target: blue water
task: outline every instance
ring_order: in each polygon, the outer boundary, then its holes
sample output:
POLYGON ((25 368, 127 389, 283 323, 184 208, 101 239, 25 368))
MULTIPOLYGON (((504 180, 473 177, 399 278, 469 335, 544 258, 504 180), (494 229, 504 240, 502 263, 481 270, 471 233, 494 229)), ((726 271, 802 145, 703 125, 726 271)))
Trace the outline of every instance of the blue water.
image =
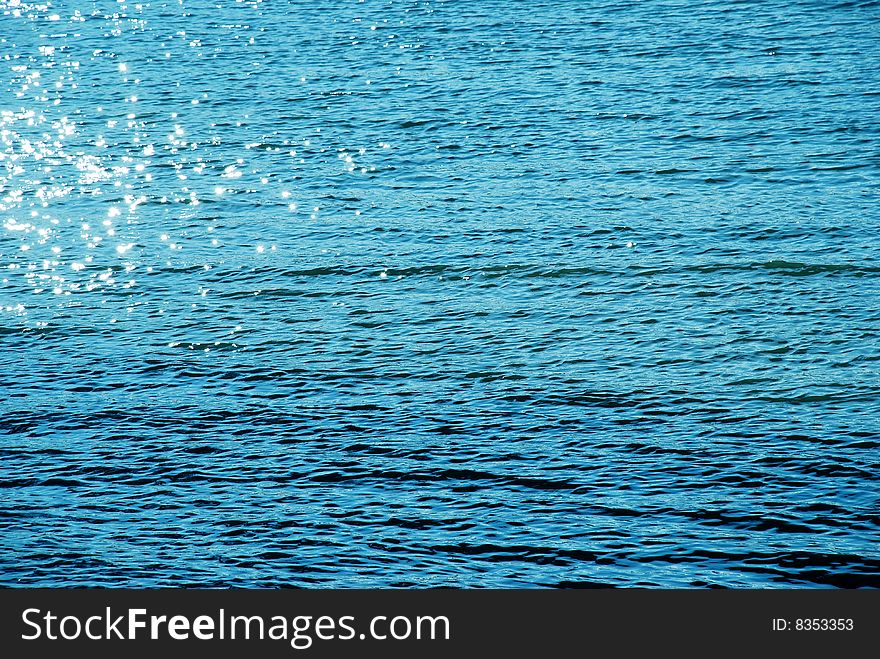
POLYGON ((685 587, 879 586, 880 549, 880 3, 789 1, 512 1, 290 0, 146 2, 0 0, 0 586, 526 586, 591 585, 685 587))

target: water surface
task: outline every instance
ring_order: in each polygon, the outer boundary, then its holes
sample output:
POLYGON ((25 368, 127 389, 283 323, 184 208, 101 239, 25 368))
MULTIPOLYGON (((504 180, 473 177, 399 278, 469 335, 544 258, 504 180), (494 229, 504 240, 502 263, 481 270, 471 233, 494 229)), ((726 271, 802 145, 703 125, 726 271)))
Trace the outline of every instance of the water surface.
POLYGON ((255 1, 251 2, 0 1, 0 586, 559 586, 760 587, 879 586, 880 252, 880 2, 553 2, 255 1))

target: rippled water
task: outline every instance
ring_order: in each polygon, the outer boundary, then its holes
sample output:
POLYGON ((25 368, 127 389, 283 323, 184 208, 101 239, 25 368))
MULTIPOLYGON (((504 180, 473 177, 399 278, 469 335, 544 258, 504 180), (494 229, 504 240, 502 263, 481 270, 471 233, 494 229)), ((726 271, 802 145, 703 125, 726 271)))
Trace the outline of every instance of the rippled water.
POLYGON ((253 1, 113 2, 0 0, 0 585, 203 586, 877 586, 880 419, 880 113, 880 2, 557 2, 253 1))

